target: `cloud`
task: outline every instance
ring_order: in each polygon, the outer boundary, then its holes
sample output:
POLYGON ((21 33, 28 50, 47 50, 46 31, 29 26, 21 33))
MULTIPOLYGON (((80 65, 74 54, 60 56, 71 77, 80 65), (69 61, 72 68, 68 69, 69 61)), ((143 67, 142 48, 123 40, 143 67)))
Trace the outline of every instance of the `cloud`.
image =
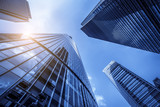
POLYGON ((96 89, 95 87, 92 87, 93 93, 95 93, 96 89))
POLYGON ((104 97, 100 95, 95 95, 97 102, 99 106, 106 106, 106 103, 104 101, 104 97))
POLYGON ((92 79, 92 78, 87 72, 87 76, 90 82, 92 79))
POLYGON ((87 77, 89 78, 87 79, 92 80, 92 77, 90 76, 87 77))
MULTIPOLYGON (((94 84, 90 85, 92 86, 93 93, 95 94, 96 100, 99 106, 102 107, 106 107, 106 104, 103 96, 101 95, 99 95, 95 93, 96 89, 95 85, 94 84)), ((91 82, 92 78, 87 72, 87 76, 90 82, 91 82)))

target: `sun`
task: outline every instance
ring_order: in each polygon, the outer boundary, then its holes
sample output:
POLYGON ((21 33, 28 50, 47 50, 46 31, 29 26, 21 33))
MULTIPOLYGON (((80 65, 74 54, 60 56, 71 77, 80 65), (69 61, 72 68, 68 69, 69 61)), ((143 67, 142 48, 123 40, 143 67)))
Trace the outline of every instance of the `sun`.
POLYGON ((26 32, 22 34, 21 38, 24 39, 29 39, 31 37, 31 33, 30 32, 26 32))
POLYGON ((28 38, 31 36, 31 33, 29 32, 24 33, 22 34, 28 38))

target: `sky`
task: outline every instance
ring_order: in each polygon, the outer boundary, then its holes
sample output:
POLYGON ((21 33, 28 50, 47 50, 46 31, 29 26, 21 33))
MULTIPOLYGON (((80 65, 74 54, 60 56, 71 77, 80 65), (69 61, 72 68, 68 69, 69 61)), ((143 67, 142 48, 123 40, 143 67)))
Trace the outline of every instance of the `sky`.
POLYGON ((89 79, 91 83, 92 88, 95 94, 99 107, 128 107, 130 106, 117 90, 107 77, 102 71, 109 63, 110 61, 114 60, 121 64, 141 77, 149 82, 153 84, 153 79, 160 76, 160 55, 154 53, 141 50, 108 42, 92 38, 91 38, 86 35, 80 30, 81 26, 81 23, 84 19, 86 17, 99 1, 100 0, 28 0, 30 7, 32 18, 29 22, 21 23, 17 23, 1 20, 0 21, 0 33, 26 33, 30 32, 39 33, 64 33, 69 35, 73 37, 73 39, 76 43, 89 79))

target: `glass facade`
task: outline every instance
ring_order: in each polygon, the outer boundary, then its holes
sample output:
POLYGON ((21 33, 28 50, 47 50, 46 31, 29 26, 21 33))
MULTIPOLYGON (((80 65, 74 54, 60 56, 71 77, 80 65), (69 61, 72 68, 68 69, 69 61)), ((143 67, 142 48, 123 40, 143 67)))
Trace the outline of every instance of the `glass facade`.
POLYGON ((153 81, 155 86, 160 90, 160 79, 159 78, 155 78, 153 81))
POLYGON ((90 37, 91 37, 111 42, 119 44, 136 48, 152 52, 159 53, 160 53, 160 5, 160 1, 158 0, 106 0, 101 0, 98 4, 86 18, 82 23, 82 31, 83 31, 90 37))
POLYGON ((22 106, 26 107, 30 106, 31 107, 35 106, 40 107, 83 107, 97 107, 97 104, 84 68, 81 59, 74 41, 73 41, 71 37, 65 34, 32 34, 29 38, 25 35, 19 34, 0 34, 0 106, 9 107, 17 107, 22 106))
POLYGON ((28 2, 25 0, 0 0, 0 19, 11 21, 16 22, 24 22, 29 21, 29 20, 31 17, 29 6, 28 2))
POLYGON ((112 61, 103 71, 105 73, 115 86, 120 92, 122 95, 128 102, 131 106, 136 107, 159 107, 160 105, 160 90, 159 90, 151 84, 140 77, 127 69, 121 65, 116 62, 112 61))

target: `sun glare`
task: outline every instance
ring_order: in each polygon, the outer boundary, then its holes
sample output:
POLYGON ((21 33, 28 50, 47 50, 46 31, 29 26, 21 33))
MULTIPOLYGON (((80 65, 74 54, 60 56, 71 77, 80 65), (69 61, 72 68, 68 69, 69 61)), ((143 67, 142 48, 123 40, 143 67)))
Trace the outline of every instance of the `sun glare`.
POLYGON ((28 33, 23 33, 22 37, 20 38, 25 39, 29 39, 31 37, 31 33, 27 32, 28 33))
POLYGON ((32 24, 30 23, 26 23, 25 26, 22 31, 23 32, 21 38, 24 39, 29 39, 31 37, 32 33, 34 30, 32 29, 34 29, 32 24))

